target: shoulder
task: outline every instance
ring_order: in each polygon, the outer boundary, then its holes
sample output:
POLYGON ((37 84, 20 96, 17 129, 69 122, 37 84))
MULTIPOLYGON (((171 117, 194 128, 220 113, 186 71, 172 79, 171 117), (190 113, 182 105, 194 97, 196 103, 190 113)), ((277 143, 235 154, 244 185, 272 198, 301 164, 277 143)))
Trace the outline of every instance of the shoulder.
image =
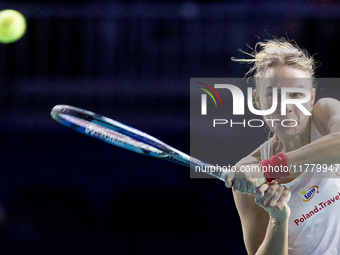
POLYGON ((315 104, 313 108, 313 112, 315 110, 331 110, 335 107, 339 107, 340 103, 340 101, 336 99, 328 97, 326 97, 318 100, 315 104))
POLYGON ((326 135, 336 131, 337 132, 339 131, 340 125, 340 101, 333 98, 323 98, 319 100, 318 100, 316 104, 313 106, 312 113, 313 120, 316 126, 320 132, 321 134, 326 135))

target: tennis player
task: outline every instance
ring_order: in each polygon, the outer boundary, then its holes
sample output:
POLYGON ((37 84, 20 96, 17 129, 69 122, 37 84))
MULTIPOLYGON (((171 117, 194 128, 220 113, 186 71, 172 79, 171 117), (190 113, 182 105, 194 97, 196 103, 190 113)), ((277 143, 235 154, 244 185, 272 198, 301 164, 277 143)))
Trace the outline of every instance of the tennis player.
MULTIPOLYGON (((295 43, 285 39, 276 39, 258 43, 253 53, 248 54, 252 59, 234 59, 235 61, 252 64, 249 73, 259 80, 253 96, 259 109, 267 109, 271 108, 273 88, 277 87, 279 95, 282 87, 299 87, 310 91, 310 100, 302 105, 312 114, 307 116, 295 105, 287 103, 285 116, 281 114, 282 109, 278 108, 275 112, 264 117, 268 124, 268 119, 290 120, 297 125, 282 126, 280 120, 270 125, 273 136, 253 152, 237 163, 238 172, 226 174, 226 187, 232 187, 235 203, 240 216, 245 244, 248 254, 296 254, 300 255, 315 254, 340 254, 340 181, 337 177, 340 173, 336 164, 340 164, 340 102, 331 98, 322 98, 315 103, 315 64, 313 58, 304 50, 298 47, 295 43), (241 171, 241 167, 252 167, 253 171, 241 171), (278 172, 269 172, 270 166, 279 168, 278 172), (254 195, 253 187, 259 187, 254 195)), ((306 96, 302 93, 288 93, 289 98, 301 98, 306 96)))

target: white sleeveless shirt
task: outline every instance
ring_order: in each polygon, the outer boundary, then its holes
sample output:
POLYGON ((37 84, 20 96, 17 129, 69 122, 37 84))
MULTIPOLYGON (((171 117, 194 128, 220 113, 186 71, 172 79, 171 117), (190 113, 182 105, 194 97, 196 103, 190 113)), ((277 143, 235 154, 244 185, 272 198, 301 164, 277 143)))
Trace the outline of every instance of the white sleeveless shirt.
MULTIPOLYGON (((313 173, 302 173, 299 177, 288 183, 283 184, 291 189, 291 195, 287 204, 291 209, 291 213, 288 225, 288 249, 290 255, 321 255, 340 254, 340 181, 339 177, 340 173, 340 166, 333 165, 333 171, 328 170, 326 173, 318 172, 314 169, 313 173)), ((273 155, 273 147, 270 139, 260 146, 261 157, 263 161, 273 155)), ((311 121, 311 142, 317 140, 322 136, 316 127, 313 121, 311 121)))

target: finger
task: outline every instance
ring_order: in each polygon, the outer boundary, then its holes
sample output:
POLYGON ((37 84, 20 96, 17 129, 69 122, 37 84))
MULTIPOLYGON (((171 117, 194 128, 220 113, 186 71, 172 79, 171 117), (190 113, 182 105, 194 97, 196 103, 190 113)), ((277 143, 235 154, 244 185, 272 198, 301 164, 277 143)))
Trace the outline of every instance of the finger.
POLYGON ((278 186, 274 194, 270 200, 269 205, 272 207, 276 206, 279 202, 280 199, 283 192, 283 188, 282 186, 278 186))
POLYGON ((264 197, 265 193, 270 186, 268 183, 265 183, 260 186, 258 188, 255 194, 255 196, 256 200, 260 200, 264 197))
POLYGON ((233 174, 226 174, 225 179, 225 185, 227 188, 231 188, 233 185, 233 181, 234 177, 233 174))
POLYGON ((276 191, 279 186, 278 182, 276 181, 274 181, 269 184, 269 188, 266 191, 263 199, 270 200, 274 195, 276 191))
POLYGON ((287 186, 283 191, 283 192, 278 202, 281 203, 287 203, 288 198, 291 192, 289 188, 287 186))

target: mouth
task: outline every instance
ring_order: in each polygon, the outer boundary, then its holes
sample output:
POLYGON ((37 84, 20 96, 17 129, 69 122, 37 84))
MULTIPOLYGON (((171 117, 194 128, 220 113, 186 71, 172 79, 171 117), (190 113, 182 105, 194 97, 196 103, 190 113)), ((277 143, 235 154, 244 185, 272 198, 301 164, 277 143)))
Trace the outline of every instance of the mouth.
POLYGON ((292 127, 299 125, 298 124, 296 120, 292 120, 286 119, 287 120, 282 120, 284 121, 280 123, 284 123, 285 126, 292 127))

